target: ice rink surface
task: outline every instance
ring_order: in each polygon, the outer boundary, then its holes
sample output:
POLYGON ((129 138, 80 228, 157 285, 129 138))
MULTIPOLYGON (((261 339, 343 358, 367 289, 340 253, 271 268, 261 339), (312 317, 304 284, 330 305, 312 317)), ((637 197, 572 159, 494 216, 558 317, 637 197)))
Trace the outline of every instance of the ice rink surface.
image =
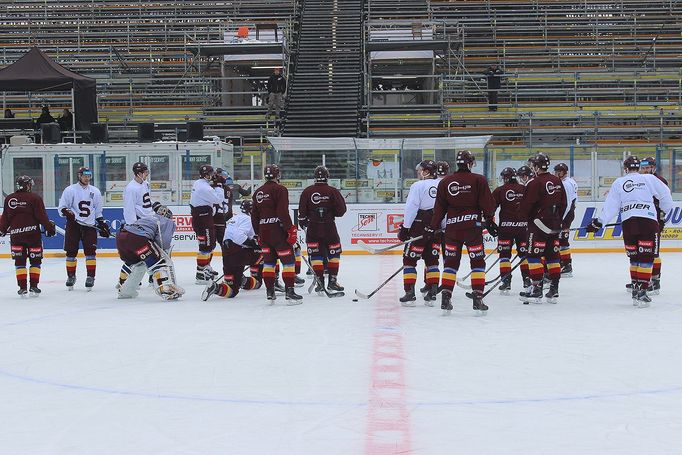
MULTIPOLYGON (((192 258, 176 258, 179 278, 188 293, 180 302, 163 302, 145 285, 138 300, 117 300, 114 286, 119 265, 118 259, 99 259, 95 291, 84 292, 84 259, 79 260, 79 280, 73 293, 64 288, 64 259, 45 260, 40 298, 19 299, 11 261, 5 258, 0 281, 0 449, 3 454, 503 454, 678 454, 682 443, 682 281, 679 277, 682 254, 663 254, 663 290, 649 309, 634 308, 623 286, 629 281, 625 254, 574 254, 574 278, 561 280, 559 304, 522 305, 516 297, 492 293, 485 301, 491 307, 486 317, 476 317, 462 290, 455 291, 453 315, 444 318, 437 307, 401 308, 397 300, 403 290, 399 276, 369 301, 351 302, 353 289, 368 293, 400 266, 400 256, 343 256, 340 279, 348 294, 339 300, 305 294, 304 304, 287 308, 281 296, 273 307, 266 304, 263 290, 243 292, 235 299, 198 299, 203 287, 193 284, 194 262, 192 258)), ((520 277, 514 276, 514 296, 519 291, 520 277)))

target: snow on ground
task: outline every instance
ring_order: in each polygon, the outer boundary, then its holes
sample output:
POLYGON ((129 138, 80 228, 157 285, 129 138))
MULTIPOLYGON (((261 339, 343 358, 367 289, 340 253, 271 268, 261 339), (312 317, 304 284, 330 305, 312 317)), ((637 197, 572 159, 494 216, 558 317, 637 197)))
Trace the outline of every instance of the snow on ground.
MULTIPOLYGON (((578 254, 574 260, 575 277, 561 281, 559 305, 523 305, 514 297, 492 293, 486 300, 491 309, 486 317, 476 317, 462 291, 455 292, 453 315, 442 318, 439 307, 401 308, 396 301, 402 291, 399 276, 369 301, 352 302, 353 288, 368 293, 400 266, 400 256, 344 256, 340 280, 348 292, 341 300, 305 294, 304 304, 287 308, 282 297, 268 307, 262 290, 242 293, 235 299, 199 300, 202 287, 193 284, 193 259, 176 258, 180 282, 189 292, 180 302, 163 302, 146 286, 137 300, 117 300, 114 288, 119 262, 115 259, 99 259, 96 289, 88 294, 83 290, 84 260, 79 260, 79 281, 74 292, 66 291, 63 259, 46 259, 43 269, 42 294, 39 298, 18 299, 11 261, 5 260, 0 279, 0 448, 7 454, 365 454, 402 453, 429 454, 676 454, 682 441, 682 312, 681 254, 664 254, 662 293, 647 310, 634 308, 623 286, 628 280, 625 254, 578 254)), ((516 276, 514 294, 521 281, 516 276)))

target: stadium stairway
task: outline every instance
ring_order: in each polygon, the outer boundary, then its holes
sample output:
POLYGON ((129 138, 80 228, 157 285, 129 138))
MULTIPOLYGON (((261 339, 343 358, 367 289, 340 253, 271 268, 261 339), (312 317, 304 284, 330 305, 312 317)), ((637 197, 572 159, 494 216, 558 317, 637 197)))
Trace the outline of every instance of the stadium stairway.
POLYGON ((286 114, 282 136, 331 137, 354 137, 358 135, 361 100, 363 66, 361 49, 363 0, 338 0, 331 4, 326 0, 304 0, 301 14, 300 31, 294 67, 289 79, 286 114))

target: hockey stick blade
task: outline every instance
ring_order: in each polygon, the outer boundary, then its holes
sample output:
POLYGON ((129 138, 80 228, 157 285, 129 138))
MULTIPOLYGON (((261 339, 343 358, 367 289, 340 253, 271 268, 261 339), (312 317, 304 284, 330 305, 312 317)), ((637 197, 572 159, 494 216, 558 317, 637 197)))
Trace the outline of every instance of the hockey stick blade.
POLYGON ((358 240, 357 243, 358 246, 372 254, 377 254, 377 250, 372 247, 366 243, 362 240, 358 240))
POLYGON ((360 298, 364 299, 368 299, 371 297, 371 293, 370 295, 364 294, 360 292, 356 289, 355 291, 355 295, 360 298))

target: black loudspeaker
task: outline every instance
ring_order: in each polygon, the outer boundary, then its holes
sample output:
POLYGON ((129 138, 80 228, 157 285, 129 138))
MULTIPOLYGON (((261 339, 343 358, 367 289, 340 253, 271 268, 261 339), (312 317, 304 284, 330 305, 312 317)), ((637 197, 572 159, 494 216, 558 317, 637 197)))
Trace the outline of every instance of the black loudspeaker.
POLYGON ((90 135, 92 143, 109 143, 108 136, 108 126, 103 123, 91 123, 90 128, 90 135))
POLYGON ((60 127, 58 123, 41 123, 41 128, 42 144, 55 144, 61 142, 61 132, 60 127))
POLYGON ((155 139, 155 123, 138 123, 138 142, 153 142, 155 139))
POLYGON ((204 135, 203 129, 203 122, 196 121, 187 122, 187 142, 195 142, 203 139, 204 135))

